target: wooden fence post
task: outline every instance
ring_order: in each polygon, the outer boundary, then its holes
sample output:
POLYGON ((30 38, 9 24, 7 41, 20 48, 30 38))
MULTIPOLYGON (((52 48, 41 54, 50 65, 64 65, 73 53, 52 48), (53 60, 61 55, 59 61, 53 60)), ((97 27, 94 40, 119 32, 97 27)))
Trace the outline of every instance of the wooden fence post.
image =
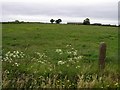
POLYGON ((100 43, 99 52, 99 68, 100 70, 105 68, 105 64, 106 52, 106 43, 102 42, 100 43))

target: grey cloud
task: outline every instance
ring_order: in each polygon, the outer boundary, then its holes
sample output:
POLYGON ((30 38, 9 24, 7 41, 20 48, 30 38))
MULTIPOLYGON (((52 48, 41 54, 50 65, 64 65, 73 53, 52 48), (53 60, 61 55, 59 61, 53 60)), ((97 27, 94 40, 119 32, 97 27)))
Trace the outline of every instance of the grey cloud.
POLYGON ((112 20, 114 19, 117 20, 117 6, 114 6, 118 4, 113 5, 112 3, 107 4, 107 5, 103 3, 101 6, 101 4, 95 5, 89 5, 91 6, 83 5, 71 5, 67 4, 65 5, 57 4, 41 3, 3 3, 2 6, 3 16, 12 15, 39 15, 54 16, 52 15, 61 16, 78 17, 87 17, 100 18, 104 18, 112 20))

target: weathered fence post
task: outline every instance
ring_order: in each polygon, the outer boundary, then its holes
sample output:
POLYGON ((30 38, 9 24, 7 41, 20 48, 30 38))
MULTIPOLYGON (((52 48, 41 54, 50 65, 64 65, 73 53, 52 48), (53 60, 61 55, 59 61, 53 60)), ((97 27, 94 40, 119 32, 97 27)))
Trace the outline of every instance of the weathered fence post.
POLYGON ((99 68, 100 70, 105 68, 105 63, 106 51, 106 43, 102 42, 100 43, 99 52, 99 68))

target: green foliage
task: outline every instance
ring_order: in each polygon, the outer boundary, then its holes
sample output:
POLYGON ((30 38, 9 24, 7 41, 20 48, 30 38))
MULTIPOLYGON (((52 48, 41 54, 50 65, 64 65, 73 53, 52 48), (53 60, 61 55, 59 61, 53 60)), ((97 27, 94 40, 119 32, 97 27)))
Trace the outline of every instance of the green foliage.
POLYGON ((58 24, 63 21, 60 19, 59 19, 55 21, 57 25, 58 24))
POLYGON ((83 22, 84 25, 90 25, 90 21, 89 18, 86 18, 83 22))
POLYGON ((51 19, 50 22, 52 23, 56 20, 53 19, 51 19))
POLYGON ((15 20, 15 23, 19 23, 19 20, 15 20))

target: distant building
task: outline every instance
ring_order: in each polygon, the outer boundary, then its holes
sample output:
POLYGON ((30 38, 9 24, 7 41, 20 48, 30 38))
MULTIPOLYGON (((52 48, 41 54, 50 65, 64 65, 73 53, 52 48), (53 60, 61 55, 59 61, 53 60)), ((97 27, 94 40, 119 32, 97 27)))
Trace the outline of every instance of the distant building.
POLYGON ((84 23, 80 22, 67 22, 67 24, 79 25, 82 25, 84 23))

